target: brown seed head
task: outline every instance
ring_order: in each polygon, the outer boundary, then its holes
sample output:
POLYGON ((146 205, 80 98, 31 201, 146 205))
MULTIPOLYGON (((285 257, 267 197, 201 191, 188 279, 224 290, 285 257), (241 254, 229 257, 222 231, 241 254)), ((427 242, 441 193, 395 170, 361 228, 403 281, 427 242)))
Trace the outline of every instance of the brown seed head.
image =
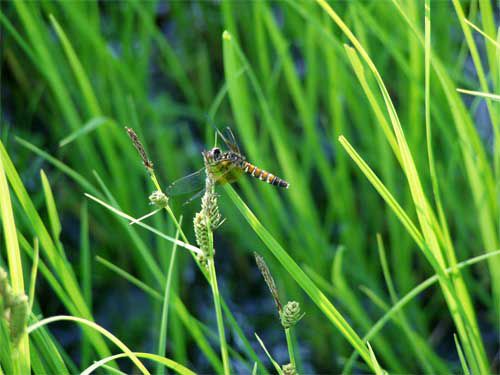
POLYGON ((132 141, 133 144, 140 156, 144 165, 148 170, 152 170, 153 168, 153 162, 148 159, 147 155, 143 146, 134 130, 131 128, 125 127, 126 130, 128 135, 132 141))

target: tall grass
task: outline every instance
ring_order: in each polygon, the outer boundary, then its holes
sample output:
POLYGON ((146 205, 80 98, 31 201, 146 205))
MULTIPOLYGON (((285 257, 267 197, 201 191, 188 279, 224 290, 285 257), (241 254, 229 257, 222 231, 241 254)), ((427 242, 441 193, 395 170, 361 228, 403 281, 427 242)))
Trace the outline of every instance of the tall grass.
POLYGON ((255 373, 283 372, 291 356, 300 373, 385 373, 494 373, 499 371, 500 288, 499 153, 500 35, 497 28, 499 5, 485 0, 440 2, 392 1, 382 2, 305 1, 205 2, 30 2, 15 0, 2 6, 2 114, 0 133, 0 266, 8 272, 8 292, 1 292, 0 340, 0 373, 53 373, 134 371, 164 373, 164 365, 175 372, 255 373), (129 222, 152 211, 148 198, 153 190, 163 190, 174 180, 204 166, 200 151, 213 146, 214 126, 231 126, 248 160, 288 180, 291 188, 285 191, 246 177, 217 191, 224 224, 211 236, 216 255, 207 270, 199 261, 200 247, 196 242, 191 220, 200 203, 182 204, 188 197, 170 197, 166 208, 131 226, 129 222), (255 250, 268 261, 281 296, 299 302, 305 314, 294 335, 284 334, 252 258, 255 250), (12 296, 26 294, 31 312, 19 342, 11 336, 12 296), (125 126, 135 129, 155 167, 152 181, 123 130, 125 126))

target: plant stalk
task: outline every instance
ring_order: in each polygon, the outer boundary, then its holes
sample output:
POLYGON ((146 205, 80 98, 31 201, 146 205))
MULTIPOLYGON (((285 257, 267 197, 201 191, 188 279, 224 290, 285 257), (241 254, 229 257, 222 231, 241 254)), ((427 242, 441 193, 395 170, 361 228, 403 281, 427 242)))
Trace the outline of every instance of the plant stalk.
POLYGON ((219 336, 220 344, 220 348, 221 354, 224 370, 225 375, 230 375, 230 366, 227 345, 225 334, 222 312, 221 308, 220 297, 217 280, 215 267, 213 255, 209 257, 208 263, 210 278, 210 282, 214 303, 216 315, 219 336))
POLYGON ((296 367, 297 369, 295 358, 295 353, 292 336, 291 328, 285 328, 285 332, 287 345, 289 356, 290 362, 296 370, 296 367))

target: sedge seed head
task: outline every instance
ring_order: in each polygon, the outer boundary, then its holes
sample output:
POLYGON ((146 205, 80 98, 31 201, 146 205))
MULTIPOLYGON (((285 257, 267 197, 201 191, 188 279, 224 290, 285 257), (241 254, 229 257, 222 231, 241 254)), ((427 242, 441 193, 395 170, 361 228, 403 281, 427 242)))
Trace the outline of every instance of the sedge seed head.
POLYGON ((125 131, 126 130, 129 137, 132 141, 133 145, 136 149, 140 156, 144 165, 148 170, 148 171, 152 171, 153 169, 153 162, 150 160, 148 158, 144 148, 142 144, 134 130, 131 128, 125 127, 125 131))
POLYGON ((281 316, 282 306, 279 297, 277 288, 275 282, 267 265, 263 257, 258 254, 254 252, 255 259, 258 267, 271 293, 279 313, 281 316))
POLYGON ((286 375, 297 375, 297 372, 295 366, 291 363, 289 363, 282 366, 283 374, 286 375))
POLYGON ((156 190, 149 196, 149 200, 151 204, 156 206, 160 208, 165 208, 168 204, 168 197, 162 192, 158 190, 156 190))
POLYGON ((290 328, 294 326, 302 319, 305 314, 301 312, 300 305, 297 301, 289 301, 285 306, 280 316, 281 320, 282 326, 286 329, 290 328))

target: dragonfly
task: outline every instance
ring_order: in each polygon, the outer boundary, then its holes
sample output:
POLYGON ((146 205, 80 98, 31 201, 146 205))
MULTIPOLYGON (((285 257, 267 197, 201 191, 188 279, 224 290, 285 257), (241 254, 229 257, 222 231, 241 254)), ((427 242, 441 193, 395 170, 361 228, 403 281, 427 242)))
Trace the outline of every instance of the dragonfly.
POLYGON ((208 173, 215 183, 220 185, 228 183, 232 183, 239 179, 242 175, 246 174, 280 188, 289 188, 289 183, 283 179, 273 174, 262 169, 247 161, 245 156, 241 152, 233 134, 230 128, 226 127, 223 133, 216 129, 218 135, 223 141, 227 149, 223 150, 217 146, 207 151, 202 152, 205 163, 205 167, 195 172, 181 178, 171 184, 166 190, 167 197, 201 190, 192 198, 188 202, 203 193, 206 175, 208 173))

